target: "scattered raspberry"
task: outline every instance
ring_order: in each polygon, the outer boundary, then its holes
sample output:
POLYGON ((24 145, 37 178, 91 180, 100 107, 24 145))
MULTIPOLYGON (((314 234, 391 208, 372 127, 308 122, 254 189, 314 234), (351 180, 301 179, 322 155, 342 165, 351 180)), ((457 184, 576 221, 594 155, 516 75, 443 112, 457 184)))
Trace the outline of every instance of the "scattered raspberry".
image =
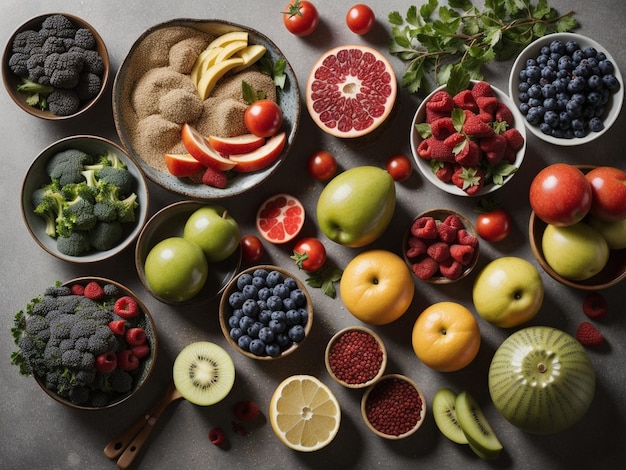
POLYGON ((452 280, 459 278, 463 271, 463 266, 456 259, 450 258, 439 264, 439 270, 442 276, 452 280))
POLYGON ((146 334, 143 328, 139 327, 133 327, 128 330, 125 335, 126 342, 131 346, 137 346, 141 345, 145 343, 147 339, 146 334))
POLYGON ((208 186, 215 187, 215 188, 224 189, 228 183, 228 179, 226 173, 222 171, 207 167, 202 176, 202 183, 208 186))
POLYGON ((105 296, 103 287, 99 283, 95 281, 91 281, 85 286, 83 295, 88 298, 94 300, 100 300, 105 296))
POLYGON ((409 259, 413 259, 418 257, 421 255, 426 253, 428 245, 421 239, 414 236, 410 236, 408 240, 408 249, 406 255, 409 259))
POLYGON ((438 140, 444 140, 456 132, 456 130, 453 123, 452 118, 448 116, 437 120, 431 123, 431 133, 434 138, 438 140))
POLYGON ((461 219, 458 215, 454 214, 450 214, 444 219, 442 223, 449 226, 456 228, 458 230, 465 228, 463 223, 461 219))
POLYGON ((224 431, 220 427, 216 427, 209 430, 208 437, 211 443, 217 446, 222 446, 227 443, 227 439, 224 431))
POLYGON ((604 296, 597 292, 591 292, 583 299, 583 311, 586 316, 590 318, 595 320, 599 320, 603 319, 607 316, 608 312, 608 303, 604 296))
POLYGON ((255 402, 247 400, 243 400, 236 403, 233 410, 236 418, 240 420, 245 422, 254 420, 259 416, 260 412, 259 406, 255 402))
POLYGON ((433 259, 427 256, 417 262, 412 264, 412 270, 415 275, 420 279, 425 280, 429 279, 437 273, 439 269, 439 264, 433 259))
POLYGON ((429 109, 427 105, 426 110, 425 123, 430 124, 437 120, 438 119, 446 117, 449 117, 450 113, 445 111, 440 111, 433 109, 429 109))
POLYGON ((589 347, 598 347, 604 343, 604 338, 601 332, 593 325, 589 322, 585 321, 578 326, 576 333, 576 337, 579 342, 584 346, 589 347))
POLYGON ((423 240, 426 239, 435 239, 437 236, 437 231, 436 222, 433 217, 421 217, 416 220, 412 223, 410 230, 413 236, 417 237, 423 240))
POLYGON ((450 258, 450 249, 448 244, 444 242, 436 242, 427 247, 427 254, 433 259, 439 263, 441 263, 446 260, 450 258))
POLYGON ((459 262, 464 266, 469 264, 473 258, 475 251, 473 247, 469 245, 454 244, 450 246, 450 256, 455 260, 459 262))
POLYGON ((126 324, 125 320, 113 320, 108 323, 108 325, 112 332, 117 335, 123 335, 125 334, 126 324))
POLYGON ((75 295, 84 295, 85 288, 83 285, 79 284, 73 284, 70 289, 72 294, 75 295))
POLYGON ((427 109, 434 110, 432 111, 451 113, 454 107, 454 102, 452 96, 448 92, 444 90, 440 90, 434 94, 430 100, 426 104, 427 109))
POLYGON ((475 83, 471 91, 473 96, 475 100, 479 97, 484 96, 494 96, 493 90, 491 86, 488 82, 480 81, 475 83))
POLYGON ((126 319, 131 318, 139 314, 139 308, 137 302, 132 297, 128 296, 122 296, 115 301, 114 308, 114 313, 119 316, 126 319))
POLYGON ((139 360, 133 353, 132 349, 124 349, 117 354, 117 364, 120 369, 126 371, 132 371, 136 369, 139 365, 139 360))
POLYGON ((467 89, 456 94, 453 98, 454 103, 458 108, 471 111, 475 113, 479 111, 477 103, 472 94, 471 90, 467 89))
POLYGON ((117 355, 113 352, 106 352, 96 357, 95 367, 98 371, 106 374, 111 372, 116 369, 117 365, 117 355))

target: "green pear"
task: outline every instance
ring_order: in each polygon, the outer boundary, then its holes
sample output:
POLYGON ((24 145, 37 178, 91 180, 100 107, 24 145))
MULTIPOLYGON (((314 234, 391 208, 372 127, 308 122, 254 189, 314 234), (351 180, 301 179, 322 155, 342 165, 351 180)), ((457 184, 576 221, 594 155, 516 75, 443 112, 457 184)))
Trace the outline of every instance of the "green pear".
POLYGON ((609 249, 622 249, 626 248, 626 219, 615 221, 606 221, 595 218, 597 217, 590 216, 587 223, 601 233, 607 242, 609 249))
POLYGON ((317 219, 319 227, 328 238, 342 245, 350 247, 362 247, 374 241, 385 231, 391 220, 395 209, 396 197, 394 181, 387 171, 373 166, 361 166, 349 169, 341 173, 332 179, 323 190, 318 200, 317 207, 317 219))
POLYGON ((542 237, 542 249, 546 262, 556 273, 569 280, 577 281, 589 279, 600 272, 608 262, 609 256, 609 247, 604 237, 596 230, 584 222, 580 222, 573 225, 562 227, 558 227, 551 224, 547 225, 542 237))

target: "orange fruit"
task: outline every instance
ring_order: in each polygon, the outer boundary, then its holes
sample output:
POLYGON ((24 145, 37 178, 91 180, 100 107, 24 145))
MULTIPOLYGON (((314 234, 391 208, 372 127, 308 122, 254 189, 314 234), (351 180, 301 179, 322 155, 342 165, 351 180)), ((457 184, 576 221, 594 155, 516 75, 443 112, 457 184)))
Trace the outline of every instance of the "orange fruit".
POLYGON ((406 312, 412 301, 414 293, 414 282, 411 273, 403 259, 390 251, 379 249, 375 249, 360 253, 350 261, 344 270, 340 282, 341 297, 346 308, 356 318, 366 323, 374 325, 382 325, 394 321, 406 312))
POLYGON ((269 418, 272 429, 278 438, 287 446, 298 451, 309 452, 321 449, 330 443, 337 433, 340 425, 341 415, 339 403, 329 388, 316 377, 308 375, 295 375, 287 378, 280 383, 274 392, 270 401, 269 418))
POLYGON ((424 364, 433 369, 444 372, 457 371, 470 364, 477 354, 481 343, 481 337, 478 324, 473 314, 464 306, 454 302, 446 301, 433 304, 425 309, 418 317, 414 325, 412 333, 412 344, 415 353, 424 364))
POLYGON ((280 193, 269 198, 259 207, 256 218, 256 226, 262 237, 269 242, 277 244, 287 243, 295 238, 303 227, 305 218, 305 209, 298 199, 288 194, 280 193))

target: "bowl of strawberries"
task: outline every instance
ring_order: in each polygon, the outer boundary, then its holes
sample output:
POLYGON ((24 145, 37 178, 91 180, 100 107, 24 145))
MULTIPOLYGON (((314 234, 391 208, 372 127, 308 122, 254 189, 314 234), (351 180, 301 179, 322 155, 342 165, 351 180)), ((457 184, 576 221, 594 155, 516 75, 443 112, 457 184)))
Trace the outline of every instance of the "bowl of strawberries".
POLYGON ((523 117, 510 98, 503 92, 487 82, 471 80, 467 88, 455 90, 447 85, 439 87, 426 97, 417 110, 411 125, 410 143, 413 156, 418 168, 426 179, 439 188, 448 193, 461 196, 481 196, 498 190, 512 178, 522 163, 526 147, 526 133, 523 117))

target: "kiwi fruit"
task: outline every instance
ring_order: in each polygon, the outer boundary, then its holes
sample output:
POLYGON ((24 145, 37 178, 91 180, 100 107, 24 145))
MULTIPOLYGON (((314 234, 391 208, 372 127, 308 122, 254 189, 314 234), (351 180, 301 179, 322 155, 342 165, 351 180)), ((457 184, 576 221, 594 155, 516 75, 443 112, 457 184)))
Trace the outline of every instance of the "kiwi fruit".
POLYGON ((457 395, 454 391, 448 388, 441 388, 434 395, 432 403, 432 411, 435 422, 438 428, 443 435, 452 441, 459 444, 468 444, 468 441, 458 421, 455 408, 455 403, 457 395))
POLYGON ((220 346, 210 342, 194 342, 183 348, 174 361, 173 370, 173 380, 176 388, 186 400, 197 405, 206 406, 213 405, 226 397, 234 385, 235 375, 235 368, 231 356, 220 346))
POLYGON ((457 397, 455 401, 456 414, 460 425, 463 431, 466 436, 471 449, 480 457, 484 459, 495 459, 500 453, 503 447, 486 418, 475 398, 466 391, 462 391, 457 397))

